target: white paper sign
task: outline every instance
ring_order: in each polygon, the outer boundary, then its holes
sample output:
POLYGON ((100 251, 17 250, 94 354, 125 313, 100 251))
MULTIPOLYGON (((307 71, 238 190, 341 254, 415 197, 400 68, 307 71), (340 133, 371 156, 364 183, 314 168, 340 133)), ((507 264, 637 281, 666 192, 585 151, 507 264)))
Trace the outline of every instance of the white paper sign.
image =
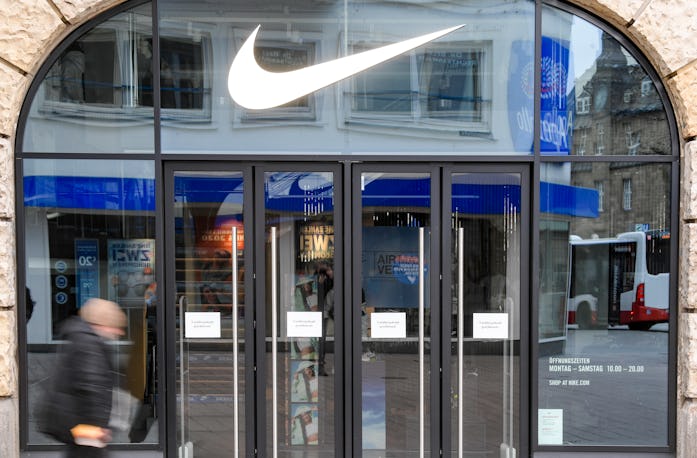
POLYGON ((221 338, 221 331, 220 312, 185 312, 185 338, 221 338))
POLYGON ((539 445, 563 445, 563 409, 538 409, 538 441, 539 445))
POLYGON ((473 313, 473 338, 478 339, 508 339, 508 313, 473 313))
POLYGON ((287 324, 286 329, 288 337, 322 337, 322 312, 287 312, 287 324))
POLYGON ((371 313, 371 337, 376 338, 406 338, 406 313, 402 312, 392 312, 390 313, 371 313))

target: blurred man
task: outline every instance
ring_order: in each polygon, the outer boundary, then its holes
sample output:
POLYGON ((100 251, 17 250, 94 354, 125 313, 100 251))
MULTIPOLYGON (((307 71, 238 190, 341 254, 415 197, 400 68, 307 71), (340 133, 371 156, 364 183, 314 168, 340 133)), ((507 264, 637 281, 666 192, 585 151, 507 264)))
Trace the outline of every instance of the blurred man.
POLYGON ((64 424, 67 430, 60 440, 68 444, 66 456, 70 458, 106 457, 105 447, 111 439, 111 432, 108 427, 111 413, 112 401, 112 391, 116 382, 106 341, 117 339, 123 335, 127 320, 125 314, 115 302, 94 298, 86 301, 79 311, 79 315, 67 319, 62 328, 62 334, 67 343, 61 350, 57 364, 56 373, 52 391, 48 396, 54 403, 48 411, 48 417, 43 420, 51 422, 51 416, 56 424, 64 424))

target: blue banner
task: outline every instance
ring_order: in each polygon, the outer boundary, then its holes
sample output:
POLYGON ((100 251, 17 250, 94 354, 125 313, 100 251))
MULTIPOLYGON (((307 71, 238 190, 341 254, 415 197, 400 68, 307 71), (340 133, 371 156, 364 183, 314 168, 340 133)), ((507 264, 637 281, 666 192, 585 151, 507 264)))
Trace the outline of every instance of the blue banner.
MULTIPOLYGON (((569 75, 574 75, 571 66, 571 55, 567 41, 560 41, 547 37, 542 37, 541 50, 541 122, 540 129, 541 153, 549 155, 570 155, 572 144, 573 116, 575 105, 574 86, 569 84, 569 75)), ((511 50, 510 75, 508 84, 509 112, 509 123, 515 151, 533 151, 533 129, 534 69, 532 65, 534 47, 531 41, 513 41, 511 50)))

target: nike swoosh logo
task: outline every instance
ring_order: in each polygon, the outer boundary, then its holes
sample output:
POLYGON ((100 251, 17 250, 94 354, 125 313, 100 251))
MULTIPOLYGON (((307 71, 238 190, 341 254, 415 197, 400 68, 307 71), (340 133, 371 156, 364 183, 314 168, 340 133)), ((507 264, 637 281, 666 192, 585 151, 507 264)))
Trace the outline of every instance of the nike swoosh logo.
POLYGON ((253 109, 266 109, 280 106, 347 78, 452 32, 465 25, 456 26, 389 45, 296 70, 278 73, 266 71, 260 67, 254 55, 254 45, 260 26, 256 28, 243 44, 231 65, 228 77, 228 89, 233 100, 244 108, 253 109))

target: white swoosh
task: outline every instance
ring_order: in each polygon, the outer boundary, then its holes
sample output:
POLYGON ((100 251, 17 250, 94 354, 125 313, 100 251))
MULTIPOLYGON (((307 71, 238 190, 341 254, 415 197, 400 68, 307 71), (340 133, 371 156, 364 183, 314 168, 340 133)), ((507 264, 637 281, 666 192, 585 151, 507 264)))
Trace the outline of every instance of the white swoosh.
POLYGON ((367 51, 292 71, 279 73, 266 71, 260 67, 254 55, 254 42, 260 26, 256 28, 243 44, 231 65, 228 78, 228 89, 233 100, 243 107, 250 109, 265 109, 279 106, 311 93, 363 71, 452 32, 464 26, 460 25, 367 51))

